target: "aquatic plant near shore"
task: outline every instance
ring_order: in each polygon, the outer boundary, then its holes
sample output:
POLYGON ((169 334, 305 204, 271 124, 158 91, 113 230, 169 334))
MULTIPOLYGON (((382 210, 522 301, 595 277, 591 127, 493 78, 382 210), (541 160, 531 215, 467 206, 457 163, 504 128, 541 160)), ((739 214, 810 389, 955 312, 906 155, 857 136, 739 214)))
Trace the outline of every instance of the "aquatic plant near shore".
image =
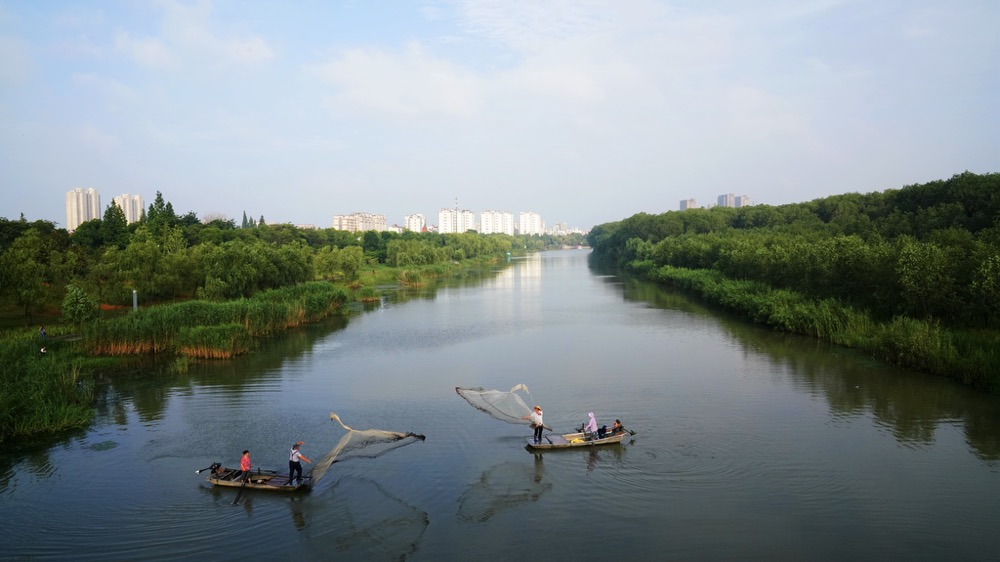
POLYGON ((212 326, 181 327, 178 337, 178 351, 182 354, 190 357, 214 359, 227 359, 245 353, 254 347, 255 341, 247 332, 243 325, 234 323, 212 326))
MULTIPOLYGON (((295 286, 261 292, 252 298, 221 302, 198 300, 145 308, 123 317, 90 323, 83 328, 84 345, 92 354, 109 355, 130 355, 169 352, 181 353, 182 349, 214 349, 226 338, 234 338, 232 327, 213 330, 191 331, 190 328, 230 325, 238 325, 248 337, 264 337, 288 328, 315 321, 334 313, 348 300, 344 291, 326 282, 313 282, 295 286), (184 329, 188 329, 182 339, 180 335, 184 329), (198 337, 205 338, 204 342, 198 342, 198 337)), ((232 350, 247 350, 246 343, 242 339, 222 345, 232 350)))
POLYGON ((93 386, 90 380, 80 377, 81 370, 69 352, 64 352, 61 343, 53 342, 50 347, 60 353, 51 350, 42 354, 34 338, 0 340, 0 363, 4 366, 0 375, 0 443, 11 437, 24 437, 82 427, 89 423, 93 414, 93 386))
POLYGON ((650 261, 637 261, 628 265, 629 270, 651 280, 700 296, 704 300, 781 331, 812 336, 840 345, 862 350, 891 364, 912 368, 935 375, 950 377, 991 393, 1000 393, 1000 348, 996 345, 995 336, 970 330, 950 329, 928 320, 919 320, 898 316, 888 321, 878 321, 869 314, 831 298, 816 300, 787 289, 775 289, 762 282, 730 279, 714 270, 680 268, 671 266, 653 267, 650 261))

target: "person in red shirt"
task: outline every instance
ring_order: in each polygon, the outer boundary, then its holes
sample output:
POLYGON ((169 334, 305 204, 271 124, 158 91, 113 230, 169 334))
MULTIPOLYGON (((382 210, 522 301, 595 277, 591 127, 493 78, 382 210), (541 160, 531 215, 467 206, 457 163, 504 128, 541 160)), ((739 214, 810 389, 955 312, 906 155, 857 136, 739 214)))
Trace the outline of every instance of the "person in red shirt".
POLYGON ((241 458, 240 463, 241 470, 243 471, 241 475, 241 479, 245 481, 249 481, 251 473, 252 465, 249 451, 245 449, 241 458))

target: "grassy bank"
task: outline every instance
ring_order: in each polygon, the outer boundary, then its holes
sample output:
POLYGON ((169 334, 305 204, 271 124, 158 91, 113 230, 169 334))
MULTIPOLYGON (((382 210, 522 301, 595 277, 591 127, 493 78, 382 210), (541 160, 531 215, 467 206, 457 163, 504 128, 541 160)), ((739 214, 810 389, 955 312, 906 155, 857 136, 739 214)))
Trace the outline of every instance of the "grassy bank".
POLYGON ((46 353, 40 352, 42 344, 37 337, 23 337, 9 337, 0 342, 0 363, 3 367, 3 375, 0 379, 0 444, 10 438, 57 432, 82 427, 89 423, 93 414, 93 388, 89 377, 81 376, 85 370, 86 358, 77 353, 69 343, 51 340, 45 342, 46 353))
POLYGON ((319 281, 259 292, 249 298, 226 301, 194 300, 146 306, 87 323, 80 327, 57 323, 48 317, 46 341, 41 341, 37 325, 22 326, 20 319, 0 337, 0 442, 86 427, 91 421, 93 413, 93 375, 110 361, 118 363, 151 354, 173 354, 180 361, 203 359, 225 359, 253 351, 261 338, 269 337, 289 328, 317 321, 333 314, 345 313, 350 301, 369 302, 381 298, 378 286, 418 286, 446 277, 463 276, 497 266, 498 258, 483 258, 474 260, 398 268, 379 265, 342 284, 319 281), (43 344, 48 350, 43 354, 39 351, 43 344))
POLYGON ((810 336, 864 351, 888 363, 954 379, 992 393, 1000 393, 1000 346, 995 333, 955 330, 946 329, 935 323, 900 317, 887 321, 876 321, 866 313, 845 305, 835 299, 810 299, 790 290, 776 290, 760 282, 727 279, 715 270, 695 270, 666 266, 656 268, 649 260, 629 263, 627 270, 644 278, 696 295, 705 301, 744 316, 756 322, 782 331, 810 336))
POLYGON ((200 357, 229 357, 250 350, 253 338, 266 337, 285 329, 321 319, 340 309, 349 299, 344 290, 326 282, 314 282, 286 288, 264 291, 250 298, 221 302, 198 300, 144 308, 123 317, 88 324, 82 328, 83 344, 88 352, 95 355, 134 355, 152 353, 177 353, 200 357))

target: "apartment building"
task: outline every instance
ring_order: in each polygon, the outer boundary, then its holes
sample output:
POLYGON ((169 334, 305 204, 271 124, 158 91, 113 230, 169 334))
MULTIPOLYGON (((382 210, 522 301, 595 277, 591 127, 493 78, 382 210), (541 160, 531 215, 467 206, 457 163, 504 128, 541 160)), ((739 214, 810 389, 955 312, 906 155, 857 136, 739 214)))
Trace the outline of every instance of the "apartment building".
POLYGON ((74 231, 84 222, 102 217, 100 201, 100 197, 97 191, 92 188, 76 188, 66 192, 66 229, 71 232, 74 231))

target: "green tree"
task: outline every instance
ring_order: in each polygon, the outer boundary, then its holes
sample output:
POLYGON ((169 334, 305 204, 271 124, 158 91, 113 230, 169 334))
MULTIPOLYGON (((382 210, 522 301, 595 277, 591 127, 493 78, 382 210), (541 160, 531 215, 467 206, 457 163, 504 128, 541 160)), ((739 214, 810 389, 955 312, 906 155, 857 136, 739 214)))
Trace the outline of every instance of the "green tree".
POLYGON ((982 304, 982 313, 987 325, 992 321, 994 328, 1000 315, 1000 254, 994 254, 983 261, 974 276, 971 288, 975 299, 982 304))
POLYGON ((70 242, 81 247, 92 249, 99 249, 104 243, 101 219, 92 219, 92 220, 81 223, 73 233, 70 238, 70 242))
POLYGON ((43 256, 44 252, 43 241, 37 230, 29 229, 14 241, 9 248, 0 255, 0 284, 5 295, 11 298, 16 306, 21 309, 27 322, 31 320, 33 312, 41 308, 44 302, 45 292, 44 284, 46 273, 43 256))
POLYGON ((100 231, 103 244, 113 245, 119 248, 123 248, 127 245, 129 234, 127 226, 127 220, 124 212, 114 201, 107 207, 100 225, 100 231))
POLYGON ((98 303, 77 286, 71 284, 66 286, 66 293, 62 303, 62 317, 79 328, 82 324, 98 318, 98 303))
POLYGON ((145 221, 151 233, 155 236, 159 236, 163 229, 177 224, 178 220, 171 203, 165 201, 161 192, 157 191, 154 202, 150 204, 146 216, 145 221))

